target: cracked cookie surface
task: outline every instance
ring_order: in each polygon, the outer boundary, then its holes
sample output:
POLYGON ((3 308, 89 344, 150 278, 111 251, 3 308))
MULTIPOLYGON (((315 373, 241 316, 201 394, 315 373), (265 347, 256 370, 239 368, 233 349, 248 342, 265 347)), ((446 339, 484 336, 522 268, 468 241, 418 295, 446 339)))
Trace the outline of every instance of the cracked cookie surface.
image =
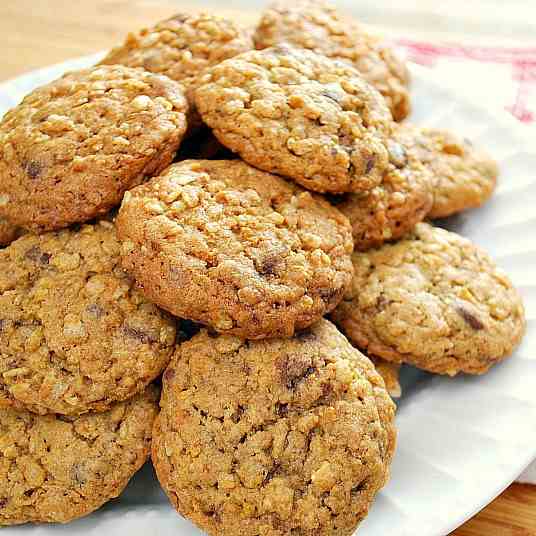
MULTIPOLYGON (((124 43, 110 51, 100 64, 122 64, 130 67, 141 68, 151 72, 165 75, 183 85, 190 105, 193 106, 193 97, 192 92, 196 85, 199 77, 207 68, 253 48, 251 36, 232 22, 224 18, 204 13, 198 14, 178 14, 153 26, 128 35, 124 43)), ((196 117, 193 122, 198 122, 200 118, 196 117)))
POLYGON ((32 522, 57 522, 64 523, 89 514, 111 499, 117 497, 149 456, 152 425, 158 410, 158 390, 150 386, 144 392, 125 402, 115 404, 105 413, 89 414, 78 417, 64 417, 56 415, 41 415, 0 407, 0 525, 11 525, 32 522))
POLYGON ((433 199, 433 174, 429 168, 421 163, 414 138, 403 125, 395 128, 393 138, 387 142, 390 163, 381 183, 369 192, 361 194, 348 194, 342 198, 334 200, 335 206, 350 220, 356 250, 361 251, 380 246, 383 242, 397 239, 409 232, 415 225, 424 219, 432 207, 433 199))
POLYGON ((394 406, 371 362, 348 343, 345 337, 326 319, 287 340, 244 341, 228 335, 212 336, 205 330, 178 348, 164 375, 160 415, 155 423, 152 457, 159 480, 175 508, 210 535, 282 536, 290 534, 350 536, 365 516, 377 492, 386 482, 395 445, 394 406))
POLYGON ((291 336, 295 330, 310 325, 336 306, 350 281, 352 272, 350 256, 353 247, 349 223, 343 215, 324 200, 281 178, 258 170, 241 161, 189 160, 172 165, 160 176, 126 194, 117 219, 118 232, 122 242, 123 266, 135 279, 140 289, 148 298, 175 315, 205 324, 219 331, 254 339, 272 336, 291 336))
POLYGON ((497 164, 486 152, 474 146, 470 140, 461 137, 445 129, 435 129, 419 128, 408 124, 399 126, 400 130, 408 129, 407 136, 413 136, 418 157, 432 173, 434 182, 434 201, 428 217, 432 219, 446 217, 470 208, 475 208, 483 204, 492 194, 495 188, 499 172, 497 164))
POLYGON ((119 245, 112 222, 104 221, 96 225, 85 225, 79 230, 66 230, 38 235, 26 235, 0 252, 0 406, 12 406, 40 413, 53 412, 74 415, 90 411, 105 411, 114 401, 127 399, 146 387, 167 365, 175 344, 175 321, 136 291, 133 282, 124 273, 120 265, 119 245))
POLYGON ((171 162, 186 129, 186 100, 181 86, 166 77, 122 66, 101 66, 66 74, 61 78, 31 92, 21 103, 6 114, 0 123, 0 215, 7 217, 12 223, 37 232, 66 227, 72 223, 86 221, 105 213, 120 202, 125 191, 139 184, 148 176, 157 173, 171 162))
POLYGON ((486 372, 492 365, 509 356, 521 339, 525 328, 524 310, 521 297, 505 274, 496 266, 487 254, 463 237, 421 222, 409 237, 394 244, 384 244, 381 248, 353 255, 354 275, 352 287, 332 316, 354 343, 372 356, 378 356, 393 362, 406 362, 435 373, 454 375, 460 372, 479 374, 486 372))
POLYGON ((331 58, 347 62, 357 69, 367 81, 375 87, 384 96, 395 120, 400 121, 409 115, 411 108, 409 90, 410 77, 407 67, 397 56, 394 50, 380 38, 372 35, 348 16, 340 15, 334 5, 323 0, 298 0, 291 3, 282 1, 273 2, 263 14, 254 34, 255 45, 259 50, 285 42, 300 48, 308 49, 331 58))
POLYGON ((334 193, 369 190, 379 184, 388 163, 386 140, 391 134, 394 122, 382 96, 352 67, 342 62, 335 61, 310 51, 281 45, 272 48, 245 53, 225 61, 207 71, 196 91, 196 105, 204 121, 209 125, 220 142, 255 167, 290 178, 311 190, 334 193))

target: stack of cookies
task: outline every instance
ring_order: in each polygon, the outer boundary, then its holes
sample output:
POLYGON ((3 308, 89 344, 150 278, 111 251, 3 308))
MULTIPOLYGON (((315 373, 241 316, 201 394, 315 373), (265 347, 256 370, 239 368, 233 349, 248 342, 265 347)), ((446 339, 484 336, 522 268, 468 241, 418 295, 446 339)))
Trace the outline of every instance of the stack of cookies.
POLYGON ((0 122, 0 242, 0 336, 0 524, 68 521, 87 514, 118 495, 151 453, 158 478, 176 510, 212 536, 351 535, 388 478, 396 441, 392 396, 399 396, 398 370, 402 362, 439 374, 482 373, 512 353, 524 333, 524 305, 511 283, 484 252, 464 238, 425 222, 478 206, 492 194, 499 170, 489 156, 448 131, 423 129, 402 121, 411 110, 407 68, 383 42, 321 0, 270 5, 253 31, 213 15, 179 15, 130 36, 97 66, 70 74, 32 92, 0 122))

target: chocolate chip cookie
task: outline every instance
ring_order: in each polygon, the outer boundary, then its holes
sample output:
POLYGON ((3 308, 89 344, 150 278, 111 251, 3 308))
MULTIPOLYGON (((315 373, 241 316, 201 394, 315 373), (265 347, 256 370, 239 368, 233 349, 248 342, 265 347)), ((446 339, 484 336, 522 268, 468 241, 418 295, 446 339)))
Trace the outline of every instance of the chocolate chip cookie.
POLYGON ((0 406, 12 406, 40 413, 54 412, 74 416, 89 411, 105 411, 114 401, 127 399, 144 389, 166 366, 173 350, 175 339, 175 322, 135 290, 132 282, 120 268, 119 245, 112 222, 104 221, 96 225, 85 225, 79 230, 66 230, 38 235, 26 235, 0 252, 0 406))
POLYGON ((381 38, 372 35, 348 16, 339 14, 334 5, 323 0, 299 0, 292 2, 278 1, 270 5, 263 14, 254 34, 255 45, 259 50, 285 42, 300 48, 308 49, 331 58, 347 62, 357 69, 367 81, 375 87, 385 98, 395 120, 400 121, 409 115, 411 108, 409 90, 410 77, 406 66, 396 54, 381 38))
POLYGON ((32 522, 66 522, 87 515, 121 493, 131 478, 149 457, 152 426, 158 410, 158 391, 152 387, 128 401, 115 404, 107 412, 74 417, 67 417, 55 415, 39 415, 10 408, 0 408, 0 525, 11 525, 32 522))
POLYGON ((23 234, 23 230, 16 226, 12 224, 4 218, 0 217, 0 247, 9 245, 12 242, 17 238, 23 234))
POLYGON ((380 184, 367 193, 359 194, 348 194, 340 198, 333 198, 332 201, 343 214, 348 217, 352 227, 355 249, 361 251, 380 246, 383 242, 400 238, 426 217, 432 206, 433 200, 433 184, 434 176, 429 167, 422 164, 415 146, 414 137, 408 135, 407 129, 403 125, 395 129, 393 138, 387 144, 390 157, 389 167, 380 184))
MULTIPOLYGON (((163 74, 183 85, 191 107, 193 107, 193 90, 201 73, 208 67, 253 48, 253 44, 250 34, 232 22, 221 17, 205 13, 198 14, 178 14, 157 24, 153 27, 129 34, 122 45, 111 50, 100 64, 118 64, 141 68, 154 73, 163 74)), ((189 125, 200 121, 196 113, 189 116, 189 125)))
POLYGON ((418 152, 418 156, 425 166, 429 168, 433 175, 434 181, 434 200, 433 205, 428 215, 429 218, 442 218, 464 210, 482 205, 492 194, 495 188, 499 171, 496 162, 486 153, 482 150, 473 146, 472 142, 444 129, 432 129, 420 128, 409 125, 401 125, 400 129, 408 129, 408 137, 413 136, 415 140, 415 147, 418 152))
POLYGON ((335 193, 367 191, 378 185, 389 163, 386 139, 390 136, 394 124, 383 97, 351 66, 305 50, 282 45, 273 48, 245 53, 225 61, 207 71, 195 93, 197 108, 220 142, 255 167, 291 178, 312 191, 335 193))
POLYGON ((212 336, 205 330, 178 348, 164 375, 160 415, 155 423, 152 456, 159 480, 175 508, 211 536, 279 536, 293 534, 350 536, 365 516, 377 492, 386 482, 395 445, 394 406, 371 362, 349 344, 330 322, 323 320, 294 338, 248 342, 228 335, 212 336))
POLYGON ((307 327, 336 306, 350 281, 352 272, 350 256, 353 247, 349 220, 324 200, 279 177, 258 170, 241 161, 189 160, 172 165, 160 176, 126 193, 117 220, 118 233, 122 241, 123 266, 131 274, 146 297, 177 316, 206 324, 219 331, 253 339, 267 337, 291 337, 295 330, 307 327))
POLYGON ((185 114, 187 105, 180 85, 166 77, 122 66, 102 66, 66 74, 61 78, 30 93, 21 103, 6 114, 0 123, 0 216, 7 217, 11 223, 39 232, 66 227, 75 222, 87 221, 105 213, 120 202, 124 192, 165 167, 171 162, 186 129, 185 114))
POLYGON ((356 345, 371 355, 395 362, 406 362, 435 373, 453 375, 462 372, 473 374, 483 374, 494 364, 509 356, 520 341, 525 327, 524 311, 521 298, 507 277, 493 262, 488 255, 469 241, 454 233, 420 222, 410 236, 394 244, 384 245, 378 249, 353 255, 355 273, 352 288, 332 316, 356 345))

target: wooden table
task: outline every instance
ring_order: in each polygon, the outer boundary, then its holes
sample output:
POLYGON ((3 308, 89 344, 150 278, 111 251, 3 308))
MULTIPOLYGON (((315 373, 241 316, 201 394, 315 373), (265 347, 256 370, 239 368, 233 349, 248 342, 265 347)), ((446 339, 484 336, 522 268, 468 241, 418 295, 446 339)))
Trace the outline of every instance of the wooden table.
MULTIPOLYGON (((82 3, 71 0, 0 0, 0 44, 2 48, 2 60, 0 64, 0 81, 10 78, 31 70, 71 58, 105 49, 121 41, 127 32, 152 23, 181 10, 190 11, 195 9, 195 0, 174 1, 170 0, 88 0, 82 3)), ((536 486, 515 485, 511 486, 489 506, 462 527, 450 536, 536 536, 536 486)), ((230 7, 231 2, 222 2, 223 7, 218 6, 218 12, 246 22, 255 20, 255 12, 246 13, 238 12, 230 7)))

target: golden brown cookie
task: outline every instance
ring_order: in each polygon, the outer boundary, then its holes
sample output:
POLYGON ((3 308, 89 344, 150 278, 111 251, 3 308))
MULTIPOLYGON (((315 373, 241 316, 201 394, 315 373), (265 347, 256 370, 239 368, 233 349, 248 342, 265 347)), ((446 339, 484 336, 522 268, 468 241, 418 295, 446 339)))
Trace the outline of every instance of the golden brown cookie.
POLYGON ((0 247, 8 245, 22 235, 24 231, 20 228, 12 224, 4 218, 0 217, 0 247))
POLYGON ((355 272, 352 287, 333 314, 333 318, 356 345, 371 355, 395 362, 406 362, 431 372, 452 375, 462 372, 473 374, 483 374, 494 364, 509 356, 520 341, 525 329, 524 309, 520 296, 504 273, 496 266, 487 254, 462 236, 421 222, 408 237, 394 244, 384 245, 378 249, 352 255, 355 272))
POLYGON ((127 399, 144 389, 167 365, 175 343, 175 321, 133 289, 133 283, 121 270, 118 243, 113 226, 108 220, 96 225, 86 225, 79 229, 24 236, 0 252, 0 406, 12 406, 40 413, 52 412, 75 415, 90 411, 105 411, 114 401, 127 399))
POLYGON ((390 362, 377 357, 370 358, 377 371, 384 381, 388 393, 394 398, 400 398, 402 394, 402 391, 399 379, 401 364, 390 362))
POLYGON ((148 458, 153 424, 158 408, 158 391, 150 386, 144 392, 125 402, 115 404, 105 413, 94 413, 76 417, 67 417, 55 415, 39 415, 10 408, 0 408, 0 432, 2 440, 0 449, 0 525, 12 525, 30 522, 67 522, 89 514, 120 494, 131 478, 148 458))
POLYGON ((482 205, 492 194, 495 188, 499 171, 496 162, 484 151, 473 146, 470 140, 462 138, 447 130, 420 128, 408 124, 404 124, 398 127, 402 130, 406 129, 408 138, 413 136, 418 157, 433 174, 434 186, 434 203, 427 217, 434 219, 448 216, 461 211, 482 205))
MULTIPOLYGON (((158 23, 154 26, 128 35, 126 40, 122 45, 111 50, 100 64, 118 64, 141 68, 154 73, 163 74, 183 85, 190 104, 193 107, 193 97, 192 92, 200 75, 208 67, 253 48, 251 35, 231 21, 208 13, 198 14, 179 14, 158 23)), ((198 114, 191 114, 189 122, 199 123, 198 114)))
POLYGON ((225 61, 207 71, 196 91, 196 105, 204 120, 222 143, 255 167, 291 178, 312 191, 335 193, 368 191, 379 184, 389 162, 386 140, 391 134, 394 123, 381 95, 350 66, 306 50, 281 45, 273 48, 245 53, 225 61))
POLYGON ((346 61, 358 70, 367 81, 375 87, 385 98, 395 120, 400 121, 409 115, 411 109, 409 91, 410 79, 408 69, 391 47, 378 37, 372 35, 348 16, 341 16, 334 5, 324 0, 296 0, 292 2, 279 0, 270 5, 264 12, 254 34, 255 45, 259 50, 285 42, 297 47, 307 49, 337 60, 346 61))
POLYGON ((124 192, 165 167, 171 162, 185 131, 186 102, 180 85, 166 77, 122 66, 102 66, 66 74, 61 78, 30 93, 21 103, 6 114, 0 123, 0 215, 8 218, 11 223, 35 231, 63 228, 72 223, 86 221, 103 214, 120 202, 124 192))
POLYGON ((433 200, 433 175, 428 166, 423 165, 418 157, 413 136, 407 136, 407 130, 403 125, 395 129, 393 138, 387 142, 390 159, 389 167, 380 184, 367 193, 359 194, 348 194, 340 199, 331 199, 351 223, 355 249, 361 251, 380 246, 383 242, 400 238, 426 217, 432 206, 433 200))
POLYGON ((175 508, 210 535, 217 536, 350 535, 365 516, 377 492, 386 482, 395 445, 394 406, 371 362, 351 345, 329 321, 323 320, 293 338, 249 342, 227 335, 213 337, 205 330, 178 348, 164 375, 160 415, 155 423, 152 456, 159 480, 175 508))
POLYGON ((162 175, 126 194, 117 219, 118 232, 122 242, 123 267, 131 274, 146 297, 177 316, 206 324, 219 331, 253 339, 271 336, 292 336, 295 330, 307 327, 336 306, 350 281, 352 272, 350 254, 353 248, 349 223, 342 214, 322 199, 281 178, 258 170, 241 161, 199 161, 191 160, 172 165, 162 175))

